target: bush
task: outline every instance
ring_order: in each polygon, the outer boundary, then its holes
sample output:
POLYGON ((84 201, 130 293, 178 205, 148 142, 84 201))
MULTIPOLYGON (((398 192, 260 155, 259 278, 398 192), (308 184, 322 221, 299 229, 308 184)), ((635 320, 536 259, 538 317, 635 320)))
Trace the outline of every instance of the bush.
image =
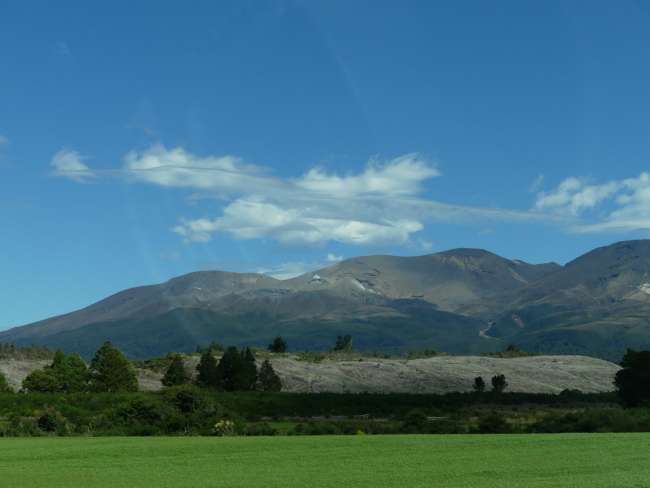
POLYGON ((427 422, 427 417, 423 411, 418 409, 414 409, 407 413, 404 418, 402 424, 401 428, 403 432, 408 433, 421 433, 426 430, 427 422))
POLYGON ((336 352, 350 352, 353 350, 353 346, 352 337, 349 335, 342 336, 337 336, 336 342, 333 351, 336 352))
POLYGON ((495 393, 501 393, 507 388, 508 384, 504 375, 500 374, 493 377, 492 377, 491 381, 492 387, 492 391, 495 393))
POLYGON ((479 419, 477 431, 482 434, 489 433, 507 433, 511 431, 511 429, 508 423, 504 417, 496 412, 493 412, 489 414, 484 416, 479 419))
POLYGON ((165 386, 175 386, 184 384, 189 381, 189 376, 186 371, 184 365, 182 355, 176 354, 172 356, 172 360, 164 375, 161 383, 165 386))
POLYGON ((9 393, 13 392, 13 391, 9 385, 5 376, 3 372, 1 370, 0 373, 0 393, 9 393))
POLYGON ((246 425, 243 434, 247 436, 274 436, 278 433, 277 430, 265 422, 261 423, 254 423, 246 425))
POLYGON ((91 363, 90 372, 90 386, 93 391, 102 392, 132 392, 138 390, 138 382, 133 367, 126 357, 116 348, 112 345, 110 341, 106 341, 97 351, 91 363))
POLYGON ((70 427, 65 417, 61 413, 54 409, 48 409, 37 417, 37 426, 42 431, 49 434, 55 433, 59 435, 66 435, 70 433, 70 427))
POLYGON ((617 372, 614 383, 617 389, 617 392, 624 406, 628 407, 632 407, 646 404, 650 404, 650 351, 636 351, 628 349, 621 363, 622 369, 617 372))
POLYGON ((271 364, 268 359, 263 362, 259 372, 258 379, 257 389, 263 391, 274 391, 279 392, 282 388, 282 384, 281 380, 274 370, 271 364))
POLYGON ((201 359, 201 363, 196 367, 199 371, 199 384, 206 386, 211 386, 223 391, 241 391, 254 390, 257 382, 257 370, 254 357, 252 351, 248 348, 238 351, 236 347, 228 347, 218 363, 213 369, 212 361, 209 356, 204 354, 201 359))
POLYGON ((23 390, 30 392, 38 392, 51 393, 60 391, 60 386, 55 374, 49 367, 44 369, 34 370, 23 380, 22 385, 23 390))
POLYGON ((221 436, 231 436, 236 434, 235 422, 229 419, 220 419, 214 424, 213 431, 214 435, 221 436))
POLYGON ((270 352, 277 353, 285 353, 287 350, 287 344, 285 340, 281 337, 279 336, 274 339, 272 343, 268 345, 268 349, 270 352))

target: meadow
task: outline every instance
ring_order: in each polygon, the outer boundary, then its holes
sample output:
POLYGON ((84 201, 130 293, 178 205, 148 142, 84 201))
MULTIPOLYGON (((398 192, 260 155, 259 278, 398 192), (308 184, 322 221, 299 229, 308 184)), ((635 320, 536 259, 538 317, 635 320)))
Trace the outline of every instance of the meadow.
POLYGON ((12 438, 0 440, 0 482, 3 487, 57 488, 74 486, 95 487, 240 487, 263 486, 271 488, 310 487, 371 487, 375 488, 403 486, 410 488, 441 486, 448 488, 517 488, 556 487, 629 488, 650 486, 650 434, 556 434, 552 435, 479 435, 329 436, 307 437, 184 437, 38 438, 12 438))

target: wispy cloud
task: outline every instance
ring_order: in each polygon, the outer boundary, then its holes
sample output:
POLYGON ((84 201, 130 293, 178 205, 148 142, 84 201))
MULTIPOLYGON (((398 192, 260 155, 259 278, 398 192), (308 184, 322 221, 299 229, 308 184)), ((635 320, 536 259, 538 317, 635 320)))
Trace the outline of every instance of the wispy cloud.
POLYGON ((290 262, 289 262, 272 267, 258 268, 255 271, 259 273, 265 274, 274 278, 282 280, 290 279, 326 266, 325 263, 290 262))
MULTIPOLYGON (((337 218, 329 216, 320 208, 314 207, 305 209, 297 208, 284 208, 275 204, 252 199, 238 199, 224 208, 223 216, 213 219, 186 220, 172 230, 189 240, 203 242, 209 240, 211 234, 219 231, 228 233, 239 239, 256 239, 266 237, 288 244, 317 244, 329 241, 335 241, 347 244, 368 245, 383 243, 405 243, 412 233, 422 230, 423 226, 420 222, 413 220, 394 220, 384 219, 377 222, 347 218, 337 218)), ((359 219, 365 217, 360 214, 359 219)))
POLYGON ((412 242, 412 236, 422 230, 427 222, 436 221, 454 222, 483 221, 487 219, 523 221, 550 218, 539 213, 446 204, 422 197, 426 181, 441 176, 437 166, 414 152, 389 160, 371 159, 360 171, 343 174, 331 173, 322 168, 313 168, 302 175, 291 178, 279 178, 266 168, 250 164, 235 155, 199 156, 179 147, 169 149, 159 143, 144 150, 127 152, 122 169, 102 172, 90 170, 75 151, 62 154, 58 157, 57 174, 82 181, 90 177, 102 175, 120 177, 131 181, 171 188, 185 188, 194 192, 193 198, 218 198, 226 202, 220 215, 195 218, 183 218, 171 229, 189 242, 208 242, 215 233, 225 233, 237 239, 270 239, 286 244, 323 244, 329 241, 355 245, 403 244, 412 242))
POLYGON ((55 153, 49 165, 53 168, 53 175, 70 179, 79 182, 86 182, 96 176, 94 172, 83 162, 85 158, 78 152, 74 150, 64 148, 55 153))
POLYGON ((366 194, 399 195, 412 195, 418 193, 423 182, 431 178, 440 176, 438 169, 423 159, 417 154, 413 153, 399 157, 385 163, 371 160, 362 173, 342 176, 327 173, 320 168, 315 168, 296 181, 297 186, 311 192, 324 194, 334 197, 348 197, 366 194))
POLYGON ((0 135, 0 146, 4 146, 9 144, 9 142, 10 142, 8 137, 1 134, 0 135))
POLYGON ((643 172, 639 176, 620 180, 614 180, 599 184, 593 184, 582 178, 570 177, 561 182, 556 189, 550 192, 538 194, 535 206, 537 210, 551 212, 558 215, 564 215, 575 218, 570 228, 574 231, 583 233, 594 232, 618 232, 650 229, 650 173, 643 172))
POLYGON ((585 180, 574 177, 566 178, 554 191, 546 193, 543 192, 538 194, 536 199, 535 208, 539 210, 549 210, 561 213, 567 213, 571 215, 579 215, 585 211, 595 207, 605 200, 609 199, 623 188, 625 184, 624 182, 614 181, 599 185, 593 185, 587 184, 585 180))
POLYGON ((534 179, 529 188, 529 192, 532 193, 536 193, 541 189, 545 179, 545 176, 542 174, 538 174, 538 176, 534 179))
POLYGON ((332 253, 328 253, 324 260, 311 262, 297 261, 282 263, 276 266, 268 268, 256 268, 256 272, 265 274, 281 280, 289 279, 311 272, 334 265, 344 259, 342 256, 338 256, 332 253))

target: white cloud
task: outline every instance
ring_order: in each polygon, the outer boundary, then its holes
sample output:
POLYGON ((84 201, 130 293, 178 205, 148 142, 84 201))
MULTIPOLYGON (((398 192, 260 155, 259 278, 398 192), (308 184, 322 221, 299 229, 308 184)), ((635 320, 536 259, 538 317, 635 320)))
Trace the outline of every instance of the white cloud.
POLYGON ((224 232, 238 239, 270 238, 286 244, 319 244, 329 241, 361 245, 407 242, 411 234, 422 229, 423 225, 418 219, 403 217, 394 212, 384 212, 386 204, 381 201, 389 197, 404 197, 416 194, 424 180, 438 175, 439 171, 416 155, 408 155, 385 162, 371 161, 361 173, 341 176, 326 173, 320 169, 314 169, 299 178, 282 180, 273 177, 258 167, 246 164, 240 159, 232 156, 212 157, 199 157, 180 148, 168 150, 160 144, 141 152, 132 151, 126 155, 124 170, 131 179, 168 187, 185 187, 235 198, 224 208, 222 216, 215 218, 184 219, 172 229, 188 241, 207 242, 215 232, 224 232))
POLYGON ((435 166, 415 153, 384 161, 372 160, 359 172, 340 175, 315 168, 296 178, 277 178, 266 169, 248 164, 236 156, 198 156, 180 147, 169 149, 158 143, 142 151, 131 151, 125 155, 122 169, 117 171, 90 171, 75 151, 63 152, 57 160, 56 174, 82 181, 94 175, 118 176, 132 182, 140 182, 168 188, 184 188, 195 191, 191 198, 217 198, 227 202, 220 216, 182 219, 172 230, 189 242, 208 242, 215 233, 225 233, 237 239, 270 239, 289 244, 320 244, 330 241, 358 245, 397 244, 411 242, 412 235, 420 231, 428 221, 441 221, 457 223, 490 219, 519 221, 550 218, 540 212, 521 212, 509 210, 451 205, 423 198, 421 194, 426 181, 441 174, 435 166))
POLYGON ((62 149, 53 156, 50 165, 54 168, 53 173, 56 176, 65 177, 78 182, 83 182, 95 177, 95 173, 89 169, 87 165, 83 163, 84 157, 80 155, 77 151, 68 149, 62 149))
POLYGON ((590 185, 577 178, 568 178, 561 183, 556 190, 547 194, 543 193, 539 194, 535 207, 539 210, 548 210, 583 217, 581 221, 572 225, 572 230, 579 232, 615 232, 650 229, 650 173, 644 172, 637 177, 620 180, 615 180, 599 185, 590 185))
POLYGON ((270 178, 265 177, 259 168, 244 164, 241 159, 234 156, 227 155, 219 157, 199 157, 179 147, 170 150, 159 144, 155 144, 143 152, 134 151, 128 152, 124 159, 124 169, 127 175, 135 180, 167 187, 182 187, 200 190, 209 190, 223 192, 235 192, 250 191, 259 186, 263 186, 270 183, 270 178))
POLYGON ((5 136, 0 134, 0 146, 7 145, 9 144, 9 138, 5 136))
POLYGON ((320 216, 318 209, 284 208, 276 204, 253 200, 238 199, 224 208, 223 216, 215 219, 186 220, 172 229, 189 241, 205 242, 209 240, 212 233, 225 232, 238 239, 247 239, 270 238, 286 244, 319 244, 329 241, 358 245, 372 245, 382 243, 405 243, 412 233, 422 230, 423 226, 420 222, 413 220, 384 220, 376 222, 344 218, 337 218, 320 216))
POLYGON ((421 251, 429 253, 433 250, 434 246, 433 242, 423 239, 418 239, 417 244, 417 246, 421 251))
POLYGON ((332 253, 328 253, 324 262, 304 262, 300 261, 294 262, 288 262, 269 268, 258 268, 256 272, 265 274, 281 280, 290 279, 301 275, 328 267, 343 260, 343 256, 338 256, 332 253))
POLYGON ((256 272, 265 274, 274 278, 282 280, 290 279, 323 267, 323 263, 288 262, 269 268, 258 268, 256 272))
POLYGON ((574 216, 595 207, 605 200, 611 197, 622 188, 622 183, 615 181, 610 182, 600 185, 589 185, 583 180, 574 177, 570 177, 561 182, 559 186, 553 191, 546 193, 542 192, 537 195, 535 206, 536 210, 549 210, 561 213, 567 213, 574 216))
POLYGON ((295 182, 298 186, 309 191, 335 196, 349 196, 375 193, 383 195, 411 195, 419 192, 423 181, 440 175, 439 171, 429 163, 420 158, 417 154, 408 154, 392 160, 384 164, 372 160, 361 174, 355 175, 340 176, 325 173, 321 168, 314 168, 295 182))

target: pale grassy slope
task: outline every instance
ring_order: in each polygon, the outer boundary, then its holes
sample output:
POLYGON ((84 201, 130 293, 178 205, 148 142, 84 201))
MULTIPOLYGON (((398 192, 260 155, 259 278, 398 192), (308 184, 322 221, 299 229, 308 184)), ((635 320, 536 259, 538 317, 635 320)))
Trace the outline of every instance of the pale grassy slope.
POLYGON ((47 365, 51 364, 52 360, 46 360, 0 359, 0 370, 5 376, 10 386, 15 390, 19 389, 24 378, 31 372, 36 369, 42 368, 47 365))
POLYGON ((509 384, 508 391, 547 393, 556 393, 566 389, 578 389, 585 392, 600 392, 613 390, 612 381, 620 366, 598 359, 580 356, 543 356, 507 359, 470 356, 443 356, 433 358, 410 360, 374 360, 310 363, 286 359, 274 359, 273 364, 287 390, 299 392, 386 392, 441 393, 456 391, 470 391, 475 377, 482 376, 488 384, 492 376, 504 373, 509 384))
MULTIPOLYGON (((482 376, 488 385, 492 376, 504 373, 509 384, 508 391, 544 393, 557 393, 565 389, 578 389, 584 392, 604 392, 613 390, 613 379, 620 366, 610 362, 585 356, 537 356, 506 359, 476 356, 440 356, 431 358, 410 360, 364 358, 360 360, 324 360, 320 362, 311 362, 299 360, 294 357, 276 357, 271 360, 274 368, 281 378, 285 391, 296 392, 376 392, 441 393, 457 391, 471 391, 475 376, 482 376)), ((199 358, 193 357, 188 359, 186 366, 189 371, 193 371, 199 358)), ((151 375, 146 387, 153 386, 151 375)))
MULTIPOLYGON (((457 391, 471 391, 475 376, 482 376, 488 385, 491 377, 498 374, 504 374, 509 384, 508 391, 543 393, 557 393, 565 389, 578 389, 584 392, 604 392, 613 390, 613 379, 620 366, 603 360, 582 356, 538 356, 506 359, 475 356, 444 356, 412 360, 364 358, 360 360, 324 360, 320 362, 305 361, 290 357, 274 357, 271 361, 284 386, 284 391, 295 392, 368 392, 441 393, 457 391)), ((6 376, 14 389, 19 388, 22 381, 32 370, 44 367, 49 361, 1 359, 0 369, 6 376)), ((141 389, 151 391, 161 389, 161 374, 148 370, 137 370, 141 389)), ((194 356, 186 359, 186 368, 194 374, 198 358, 194 356)))

